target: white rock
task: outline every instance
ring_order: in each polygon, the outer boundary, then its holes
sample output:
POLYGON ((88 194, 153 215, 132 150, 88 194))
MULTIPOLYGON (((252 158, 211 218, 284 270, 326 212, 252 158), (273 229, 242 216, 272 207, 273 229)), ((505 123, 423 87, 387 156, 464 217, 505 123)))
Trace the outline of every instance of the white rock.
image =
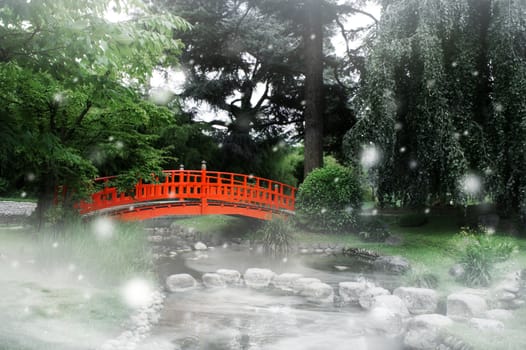
POLYGON ((406 305, 402 299, 395 295, 378 295, 374 297, 372 307, 380 307, 385 308, 403 317, 409 316, 409 312, 406 305))
POLYGON ((293 291, 293 285, 295 281, 301 278, 303 278, 303 275, 295 273, 284 273, 277 276, 272 280, 272 284, 278 289, 285 291, 293 291))
POLYGON ((332 303, 334 299, 334 293, 333 288, 329 285, 325 283, 319 282, 314 282, 306 285, 303 289, 300 294, 305 297, 310 301, 326 303, 332 303))
POLYGON ((447 316, 453 319, 469 319, 484 314, 487 310, 487 304, 484 298, 473 294, 453 293, 447 297, 447 316))
POLYGON ((393 291, 393 294, 401 298, 405 303, 410 313, 418 315, 421 314, 431 314, 435 312, 437 307, 438 300, 438 296, 435 290, 425 288, 403 287, 399 287, 393 291))
POLYGON ((488 319, 503 321, 509 320, 513 318, 513 314, 511 311, 503 309, 493 309, 485 312, 484 317, 488 319))
POLYGON ((517 298, 517 295, 513 293, 502 290, 501 290, 494 295, 495 299, 499 300, 500 301, 509 301, 513 300, 517 298))
POLYGON ((207 245, 202 242, 198 242, 194 244, 194 249, 198 251, 206 250, 208 249, 207 245))
POLYGON ((369 313, 367 319, 368 323, 368 327, 374 330, 378 331, 383 334, 394 336, 400 335, 404 329, 402 317, 388 309, 380 307, 374 307, 369 313))
POLYGON ((469 321, 470 326, 471 326, 477 329, 485 331, 491 331, 493 332, 498 331, 504 329, 504 325, 501 321, 497 320, 478 318, 471 318, 469 321))
POLYGON ((245 282, 248 287, 257 289, 264 288, 268 287, 275 274, 274 272, 268 269, 254 268, 248 268, 244 274, 244 278, 245 282))
POLYGON ((362 308, 366 309, 370 309, 373 305, 375 300, 375 297, 382 295, 390 295, 389 291, 383 288, 379 287, 372 287, 374 288, 369 288, 367 289, 360 295, 359 300, 359 304, 362 308))
POLYGON ((437 314, 424 314, 413 317, 408 323, 408 328, 404 338, 404 344, 406 348, 417 350, 439 349, 440 331, 444 328, 449 327, 453 325, 453 321, 449 318, 445 316, 437 314))
POLYGON ((303 277, 297 279, 293 281, 292 286, 292 288, 293 292, 298 294, 302 292, 309 284, 314 283, 321 283, 320 279, 314 278, 309 278, 303 277))
POLYGON ((520 281, 515 279, 511 279, 509 280, 507 279, 503 281, 496 285, 494 289, 495 293, 503 292, 507 292, 517 294, 520 290, 520 281))
POLYGON ((344 271, 349 269, 349 267, 348 266, 336 265, 335 264, 334 268, 339 271, 344 271))
POLYGON ((346 303, 357 304, 361 295, 368 289, 374 287, 374 284, 363 281, 359 282, 339 282, 339 293, 342 301, 346 303))
POLYGON ((414 328, 427 328, 440 329, 445 328, 451 326, 454 322, 449 317, 439 314, 424 314, 422 315, 418 315, 412 318, 408 323, 409 327, 414 328))
POLYGON ((207 273, 203 274, 202 279, 204 286, 208 288, 222 288, 226 287, 226 284, 222 276, 216 273, 207 273))
POLYGON ((191 275, 187 274, 174 274, 167 277, 166 282, 167 287, 170 292, 182 292, 193 289, 197 287, 197 282, 191 275))
POLYGON ((220 269, 215 272, 218 274, 222 277, 223 281, 228 285, 235 285, 240 283, 241 275, 239 271, 230 269, 220 269))

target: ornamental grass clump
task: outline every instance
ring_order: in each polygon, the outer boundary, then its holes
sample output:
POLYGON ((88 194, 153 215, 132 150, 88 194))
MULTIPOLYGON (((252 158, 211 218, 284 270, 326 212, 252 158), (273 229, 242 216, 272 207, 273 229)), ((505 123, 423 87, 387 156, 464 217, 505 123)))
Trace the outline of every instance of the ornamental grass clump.
POLYGON ((288 220, 281 218, 277 218, 266 222, 257 232, 263 236, 263 243, 266 253, 275 257, 286 257, 291 250, 293 230, 292 223, 288 220))
POLYGON ((467 235, 467 245, 462 253, 460 262, 463 266, 465 271, 462 279, 466 285, 473 287, 488 286, 492 280, 492 274, 496 264, 508 260, 512 254, 517 250, 517 247, 512 243, 499 237, 495 237, 483 234, 474 235, 474 234, 467 235))

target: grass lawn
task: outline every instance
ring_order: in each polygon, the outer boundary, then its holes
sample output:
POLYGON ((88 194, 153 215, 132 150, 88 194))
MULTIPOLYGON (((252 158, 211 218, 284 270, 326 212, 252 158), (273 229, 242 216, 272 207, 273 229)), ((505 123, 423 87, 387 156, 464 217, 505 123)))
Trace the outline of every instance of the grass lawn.
POLYGON ((2 296, 0 300, 0 316, 2 323, 0 330, 0 350, 93 349, 120 333, 123 324, 134 311, 125 304, 121 295, 121 286, 131 278, 138 277, 153 280, 153 259, 148 247, 146 236, 141 226, 129 225, 100 226, 86 225, 76 225, 62 233, 44 232, 35 233, 29 228, 0 227, 0 288, 2 296), (98 231, 106 231, 102 237, 98 231))

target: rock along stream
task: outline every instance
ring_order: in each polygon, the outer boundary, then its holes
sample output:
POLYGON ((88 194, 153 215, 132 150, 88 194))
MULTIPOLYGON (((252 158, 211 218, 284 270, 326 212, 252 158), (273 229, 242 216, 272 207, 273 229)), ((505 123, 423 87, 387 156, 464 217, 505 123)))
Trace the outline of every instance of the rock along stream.
POLYGON ((393 317, 392 313, 373 313, 364 311, 361 307, 344 302, 338 293, 340 281, 371 281, 370 285, 374 284, 391 290, 399 286, 398 278, 390 275, 375 273, 359 262, 335 266, 331 257, 311 256, 297 256, 287 259, 272 259, 263 254, 260 249, 234 244, 225 244, 203 250, 172 253, 166 249, 166 243, 159 239, 156 245, 164 248, 165 254, 161 254, 157 263, 159 276, 162 281, 172 274, 189 274, 195 278, 196 286, 185 291, 168 292, 160 316, 160 320, 147 339, 140 344, 139 349, 225 350, 230 349, 316 350, 325 349, 337 350, 386 349, 402 349, 400 317, 393 317), (265 283, 257 288, 251 285, 245 272, 253 267, 271 270, 276 275, 286 273, 300 274, 305 277, 319 279, 321 287, 330 285, 336 294, 322 300, 320 292, 313 289, 309 295, 294 289, 292 280, 288 291, 276 287, 276 283, 265 283), (245 275, 239 282, 218 288, 202 282, 204 274, 213 273, 220 269, 236 270, 245 275))

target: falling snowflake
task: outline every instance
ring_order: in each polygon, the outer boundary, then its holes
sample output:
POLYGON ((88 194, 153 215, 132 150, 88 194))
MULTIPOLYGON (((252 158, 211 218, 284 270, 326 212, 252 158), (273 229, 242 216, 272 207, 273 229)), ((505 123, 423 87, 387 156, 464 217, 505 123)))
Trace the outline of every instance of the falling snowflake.
POLYGON ((461 190, 465 193, 470 195, 474 195, 480 192, 482 184, 480 179, 477 175, 471 174, 466 174, 461 180, 461 190))
POLYGON ((114 222, 110 218, 106 217, 98 217, 93 221, 91 226, 92 232, 98 239, 102 240, 106 240, 112 238, 115 228, 114 222))
POLYGON ((118 149, 122 149, 124 147, 124 143, 122 141, 118 141, 115 143, 115 147, 118 149))
POLYGON ((152 302, 153 294, 153 289, 151 283, 141 278, 134 278, 125 283, 121 290, 121 294, 126 304, 134 308, 146 307, 152 302))
POLYGON ((373 167, 379 162, 380 158, 380 153, 377 148, 373 145, 365 146, 361 154, 360 161, 363 167, 365 168, 369 168, 373 167))

